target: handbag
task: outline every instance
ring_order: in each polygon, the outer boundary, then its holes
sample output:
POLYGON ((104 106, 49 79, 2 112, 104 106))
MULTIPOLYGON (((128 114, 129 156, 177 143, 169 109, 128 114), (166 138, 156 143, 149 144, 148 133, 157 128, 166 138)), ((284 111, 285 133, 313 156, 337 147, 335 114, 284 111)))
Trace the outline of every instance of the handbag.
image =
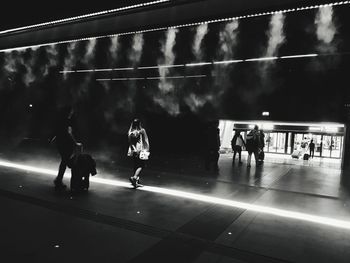
POLYGON ((148 160, 149 158, 150 152, 146 151, 147 150, 142 150, 140 153, 139 158, 142 160, 148 160))
POLYGON ((148 160, 149 158, 150 152, 144 149, 143 144, 143 140, 141 135, 141 150, 139 156, 140 160, 148 160))

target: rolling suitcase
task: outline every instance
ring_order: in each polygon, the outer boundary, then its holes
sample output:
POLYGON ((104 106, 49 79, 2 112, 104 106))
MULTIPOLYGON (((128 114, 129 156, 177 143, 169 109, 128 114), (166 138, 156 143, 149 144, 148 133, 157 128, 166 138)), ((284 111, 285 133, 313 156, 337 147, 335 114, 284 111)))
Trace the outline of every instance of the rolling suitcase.
POLYGON ((293 157, 291 158, 294 158, 299 159, 299 158, 301 154, 300 155, 300 150, 294 150, 291 156, 293 157))
POLYGON ((305 153, 303 157, 303 160, 308 160, 309 158, 309 154, 307 154, 305 153))

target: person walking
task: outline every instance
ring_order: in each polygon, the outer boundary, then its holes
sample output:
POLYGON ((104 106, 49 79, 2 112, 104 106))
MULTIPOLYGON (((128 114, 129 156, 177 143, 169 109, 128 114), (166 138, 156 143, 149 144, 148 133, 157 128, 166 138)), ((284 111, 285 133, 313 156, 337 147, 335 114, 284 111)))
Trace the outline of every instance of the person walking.
POLYGON ((140 174, 142 170, 145 166, 148 159, 150 147, 148 137, 145 129, 143 128, 139 119, 134 119, 131 124, 128 133, 128 138, 129 146, 127 155, 133 159, 133 175, 129 179, 132 185, 136 188, 142 186, 140 183, 140 174))
POLYGON ((246 145, 244 140, 242 136, 240 131, 238 130, 236 130, 232 140, 231 141, 231 145, 233 152, 233 157, 232 164, 234 164, 236 156, 236 155, 238 152, 239 164, 242 164, 241 157, 242 148, 243 146, 245 147, 246 145))
POLYGON ((81 147, 82 144, 75 139, 73 132, 75 130, 74 113, 74 109, 70 106, 66 106, 59 112, 59 116, 56 125, 55 136, 51 140, 51 142, 55 141, 56 146, 61 158, 61 161, 59 167, 58 174, 54 181, 55 189, 61 189, 67 187, 63 183, 63 177, 67 167, 69 167, 70 158, 72 157, 75 147, 81 147))

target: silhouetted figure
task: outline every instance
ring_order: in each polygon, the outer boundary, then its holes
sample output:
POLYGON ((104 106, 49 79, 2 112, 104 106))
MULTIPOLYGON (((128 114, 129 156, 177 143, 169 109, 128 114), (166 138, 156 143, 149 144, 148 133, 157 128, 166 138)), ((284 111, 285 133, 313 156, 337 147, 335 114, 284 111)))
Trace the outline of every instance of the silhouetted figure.
POLYGON ((241 157, 242 147, 245 146, 245 142, 241 134, 241 132, 236 130, 232 140, 231 141, 231 145, 233 152, 233 157, 232 164, 234 164, 236 156, 237 152, 238 154, 239 160, 239 164, 242 164, 241 157))
POLYGON ((264 151, 265 143, 265 135, 263 131, 261 129, 259 132, 259 144, 258 149, 259 147, 258 152, 258 161, 260 164, 264 162, 265 155, 264 151))
POLYGON ((214 171, 219 171, 218 162, 219 158, 220 140, 220 131, 218 127, 219 123, 220 122, 216 121, 210 123, 206 131, 205 132, 205 166, 206 170, 210 170, 212 167, 214 171))
POLYGON ((55 187, 59 189, 67 187, 62 182, 65 171, 67 166, 69 166, 69 161, 73 154, 74 148, 82 145, 74 139, 73 131, 75 126, 73 117, 74 111, 72 107, 68 106, 63 108, 60 112, 56 123, 55 136, 51 141, 55 141, 56 146, 61 157, 61 162, 60 162, 58 174, 54 182, 55 187))
POLYGON ((251 167, 251 155, 254 154, 255 161, 256 165, 259 165, 258 156, 259 151, 260 139, 259 127, 256 125, 255 125, 253 130, 250 131, 247 135, 246 144, 246 148, 248 152, 247 165, 247 167, 251 167))
POLYGON ((71 191, 74 193, 80 192, 84 192, 88 191, 89 187, 89 178, 91 174, 93 176, 97 174, 96 167, 96 163, 94 159, 89 154, 83 153, 82 145, 81 147, 77 147, 77 151, 76 152, 73 156, 70 161, 71 167, 71 172, 72 174, 70 184, 71 191))
POLYGON ((314 156, 315 142, 314 144, 313 139, 311 139, 309 146, 310 157, 313 158, 314 156))
POLYGON ((130 126, 128 133, 128 139, 129 145, 128 152, 128 156, 133 159, 134 167, 134 175, 129 179, 132 185, 136 188, 142 186, 140 183, 140 174, 145 165, 148 158, 150 147, 148 137, 145 129, 141 127, 141 123, 139 119, 134 119, 130 126))

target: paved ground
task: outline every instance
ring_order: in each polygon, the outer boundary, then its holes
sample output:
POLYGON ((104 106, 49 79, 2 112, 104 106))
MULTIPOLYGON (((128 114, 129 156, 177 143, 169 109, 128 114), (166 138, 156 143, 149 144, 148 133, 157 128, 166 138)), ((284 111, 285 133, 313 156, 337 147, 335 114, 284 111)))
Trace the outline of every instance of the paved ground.
MULTIPOLYGON (((138 190, 131 189, 127 181, 131 171, 129 167, 98 161, 99 174, 93 177, 88 195, 72 196, 69 191, 55 192, 52 186, 54 175, 0 166, 0 206, 2 210, 0 222, 0 246, 4 262, 196 262, 350 262, 350 229, 349 174, 341 171, 336 162, 317 164, 317 160, 307 163, 286 160, 278 162, 274 156, 268 156, 263 166, 247 169, 245 165, 232 165, 229 154, 220 157, 220 169, 218 173, 204 171, 199 162, 182 160, 177 167, 170 161, 151 163, 142 176, 145 187, 138 190), (290 211, 303 213, 299 219, 289 215, 290 211), (204 196, 214 197, 222 199, 197 200, 204 196), (309 221, 309 216, 318 216, 319 222, 309 221), (331 219, 338 219, 333 226, 327 225, 331 219), (168 190, 182 190, 169 196, 168 190), (262 209, 258 211, 248 205, 252 204, 262 209), (271 208, 279 209, 276 214, 271 213, 271 208), (189 196, 188 193, 194 193, 202 196, 189 196), (111 180, 101 182, 100 178, 111 180), (241 202, 236 204, 229 201, 241 202)), ((3 154, 0 159, 55 170, 58 164, 58 159, 34 155, 24 158, 7 158, 3 154)), ((64 180, 69 185, 69 173, 64 180)))

